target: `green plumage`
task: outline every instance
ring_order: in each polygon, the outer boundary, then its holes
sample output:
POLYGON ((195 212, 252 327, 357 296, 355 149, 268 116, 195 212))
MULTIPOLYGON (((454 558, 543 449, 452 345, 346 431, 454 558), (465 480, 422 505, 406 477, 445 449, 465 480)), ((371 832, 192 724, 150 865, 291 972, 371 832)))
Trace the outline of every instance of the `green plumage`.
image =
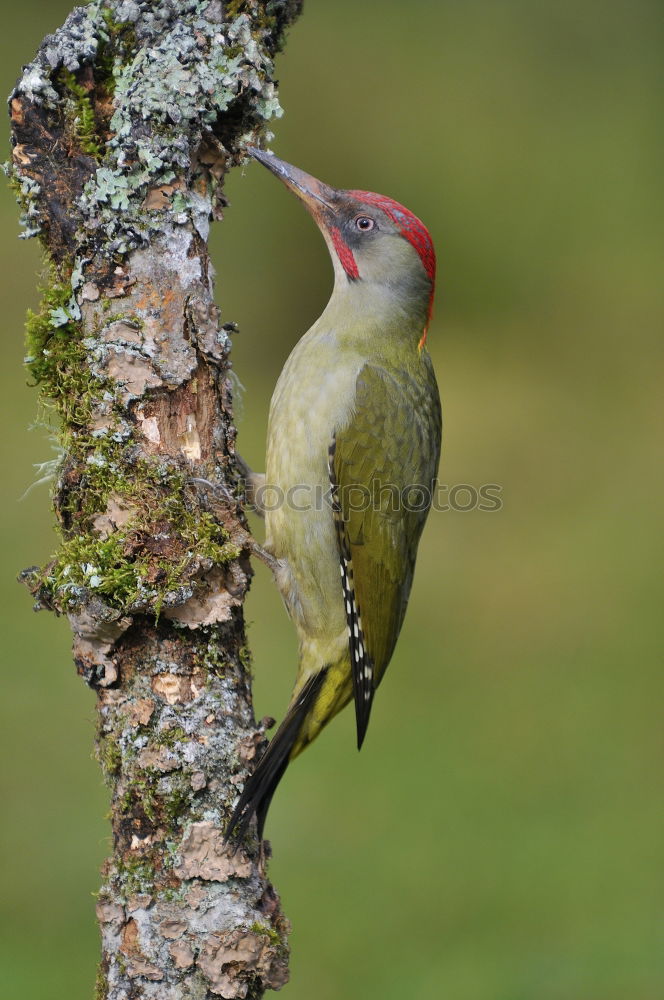
POLYGON ((308 186, 318 185, 310 207, 328 241, 335 269, 335 287, 325 312, 295 347, 281 373, 271 403, 268 432, 265 494, 266 550, 276 561, 275 578, 298 636, 299 657, 297 677, 287 715, 243 791, 228 829, 242 835, 255 812, 261 834, 269 801, 287 765, 354 696, 359 746, 364 738, 374 694, 392 656, 405 615, 413 577, 418 544, 429 509, 440 453, 442 410, 430 357, 422 342, 430 311, 431 281, 419 253, 390 215, 372 207, 374 227, 361 226, 371 236, 352 235, 357 207, 350 193, 331 190, 298 171, 293 185, 288 178, 294 169, 277 160, 281 176, 308 202, 308 186), (322 198, 334 222, 324 223, 325 213, 313 200, 322 198), (339 229, 341 210, 333 207, 337 197, 349 221, 339 229), (350 242, 338 253, 345 233, 350 242))
POLYGON ((368 651, 374 665, 377 686, 392 655, 405 613, 412 582, 418 543, 428 513, 440 448, 441 416, 437 389, 428 353, 424 351, 419 355, 417 377, 410 371, 391 371, 367 364, 358 375, 352 423, 336 434, 336 476, 341 488, 342 516, 352 558, 356 594, 368 651))

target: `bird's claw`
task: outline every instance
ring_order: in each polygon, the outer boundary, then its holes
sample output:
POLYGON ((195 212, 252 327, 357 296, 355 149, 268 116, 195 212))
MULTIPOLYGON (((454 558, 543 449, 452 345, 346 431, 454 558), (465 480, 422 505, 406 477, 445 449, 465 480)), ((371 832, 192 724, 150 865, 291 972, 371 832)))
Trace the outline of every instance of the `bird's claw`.
MULTIPOLYGON (((248 532, 246 535, 246 543, 251 553, 265 564, 272 572, 276 576, 280 568, 280 561, 259 544, 248 532)), ((221 494, 228 503, 236 504, 240 501, 227 488, 223 483, 216 483, 201 477, 190 477, 188 482, 201 485, 208 488, 213 494, 217 495, 221 494)))
POLYGON ((249 546, 252 553, 254 555, 264 563, 272 572, 275 576, 278 574, 280 567, 280 561, 260 545, 255 539, 251 538, 249 542, 249 546))
POLYGON ((223 483, 211 481, 201 477, 190 477, 188 480, 189 483, 198 484, 202 485, 208 488, 215 494, 220 494, 230 503, 237 503, 238 499, 223 483))

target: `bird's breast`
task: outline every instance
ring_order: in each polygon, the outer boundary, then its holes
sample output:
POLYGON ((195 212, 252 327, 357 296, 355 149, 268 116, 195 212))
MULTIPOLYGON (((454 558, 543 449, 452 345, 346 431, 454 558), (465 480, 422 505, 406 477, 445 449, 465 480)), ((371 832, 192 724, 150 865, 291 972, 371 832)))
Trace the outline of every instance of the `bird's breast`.
POLYGON ((327 460, 328 448, 336 429, 348 422, 353 408, 357 377, 363 363, 361 356, 341 356, 333 333, 312 331, 299 342, 286 363, 274 391, 270 409, 266 464, 267 482, 282 490, 292 490, 299 486, 303 496, 305 486, 328 485, 327 460))
POLYGON ((346 627, 340 579, 336 534, 330 500, 328 461, 328 449, 336 429, 346 424, 352 411, 356 381, 364 359, 346 354, 341 357, 334 333, 313 329, 295 346, 280 376, 271 401, 266 458, 266 546, 287 564, 279 587, 300 635, 301 643, 313 637, 344 636, 346 627))

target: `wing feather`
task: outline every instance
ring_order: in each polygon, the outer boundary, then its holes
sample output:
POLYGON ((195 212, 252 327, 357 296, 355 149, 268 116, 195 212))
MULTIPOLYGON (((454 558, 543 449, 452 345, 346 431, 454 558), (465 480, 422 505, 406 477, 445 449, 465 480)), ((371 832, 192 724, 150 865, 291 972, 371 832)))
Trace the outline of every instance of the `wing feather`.
POLYGON ((422 353, 422 369, 416 373, 390 370, 367 363, 358 375, 354 411, 349 425, 336 431, 330 451, 330 478, 339 549, 341 576, 349 630, 349 641, 359 745, 365 736, 374 692, 391 658, 404 618, 413 577, 418 543, 429 509, 439 459, 441 431, 440 401, 429 355, 422 353))

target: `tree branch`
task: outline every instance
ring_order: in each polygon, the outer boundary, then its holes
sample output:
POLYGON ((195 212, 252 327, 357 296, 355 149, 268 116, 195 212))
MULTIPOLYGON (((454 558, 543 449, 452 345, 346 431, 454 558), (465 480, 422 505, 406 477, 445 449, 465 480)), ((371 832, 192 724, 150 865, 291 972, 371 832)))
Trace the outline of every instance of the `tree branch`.
POLYGON ((242 607, 250 576, 247 529, 238 492, 228 359, 230 330, 220 325, 207 246, 209 218, 222 218, 224 174, 242 160, 245 146, 264 137, 266 122, 280 113, 272 77, 272 61, 287 25, 299 14, 300 0, 95 0, 75 10, 55 34, 46 38, 9 99, 14 143, 11 177, 24 210, 25 235, 40 235, 51 265, 42 311, 28 319, 28 366, 44 402, 58 414, 63 455, 53 496, 63 544, 49 565, 26 575, 38 605, 68 615, 74 634, 77 670, 98 693, 98 755, 111 789, 113 856, 107 861, 97 907, 103 937, 97 998, 259 997, 287 981, 287 926, 255 841, 232 856, 221 841, 233 801, 264 736, 253 720, 242 607), (219 481, 227 499, 211 504, 194 479, 219 481))

